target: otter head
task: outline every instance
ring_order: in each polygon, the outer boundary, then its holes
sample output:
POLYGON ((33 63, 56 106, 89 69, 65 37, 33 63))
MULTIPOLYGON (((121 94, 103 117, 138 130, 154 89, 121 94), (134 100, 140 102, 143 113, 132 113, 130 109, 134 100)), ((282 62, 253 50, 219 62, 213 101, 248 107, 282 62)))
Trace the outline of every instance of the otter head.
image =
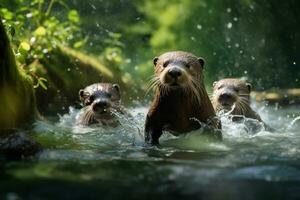
POLYGON ((172 89, 188 87, 192 85, 197 84, 202 77, 202 73, 204 64, 204 60, 201 58, 199 58, 190 53, 179 51, 175 51, 173 52, 168 52, 163 54, 158 57, 155 57, 153 61, 155 68, 155 78, 158 86, 162 86, 165 88, 172 89))
POLYGON ((117 84, 103 83, 97 83, 86 87, 86 88, 80 90, 79 93, 79 97, 84 107, 88 107, 89 112, 93 113, 94 117, 110 114, 111 110, 111 109, 115 108, 119 105, 120 101, 120 89, 118 85, 117 84))
POLYGON ((227 110, 231 110, 233 106, 234 105, 238 106, 242 108, 247 108, 244 106, 249 106, 251 88, 251 84, 250 84, 243 80, 237 79, 223 79, 221 80, 213 83, 213 101, 215 109, 216 110, 220 110, 222 109, 227 110))

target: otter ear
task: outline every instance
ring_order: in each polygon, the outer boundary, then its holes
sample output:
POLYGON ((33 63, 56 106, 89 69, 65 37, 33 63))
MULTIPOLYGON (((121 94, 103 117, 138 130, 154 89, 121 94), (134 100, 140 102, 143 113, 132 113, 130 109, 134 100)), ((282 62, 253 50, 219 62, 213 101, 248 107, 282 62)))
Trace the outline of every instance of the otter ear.
POLYGON ((85 99, 87 95, 83 89, 80 89, 79 92, 79 98, 81 101, 85 99))
POLYGON ((250 83, 246 83, 247 89, 248 87, 248 89, 250 93, 252 89, 252 85, 250 83))
POLYGON ((113 86, 119 93, 120 91, 120 86, 117 84, 113 84, 113 86))
POLYGON ((213 88, 214 87, 217 85, 217 81, 216 80, 213 84, 213 88))
POLYGON ((203 58, 199 57, 198 60, 203 70, 205 62, 203 58))
POLYGON ((153 60, 153 64, 156 66, 158 59, 158 57, 155 57, 153 60))

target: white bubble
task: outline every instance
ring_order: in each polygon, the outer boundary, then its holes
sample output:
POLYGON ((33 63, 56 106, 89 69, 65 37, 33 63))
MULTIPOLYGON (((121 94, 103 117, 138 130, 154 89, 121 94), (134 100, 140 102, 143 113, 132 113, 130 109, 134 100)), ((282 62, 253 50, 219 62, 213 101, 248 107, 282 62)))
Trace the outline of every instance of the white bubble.
POLYGON ((240 46, 239 43, 236 43, 235 46, 237 48, 240 46))
POLYGON ((230 29, 232 28, 232 23, 230 21, 227 25, 227 28, 230 29))
POLYGON ((293 65, 296 65, 296 62, 293 62, 293 65))
POLYGON ((195 41, 195 37, 192 36, 191 39, 193 41, 195 41))
POLYGON ((237 19, 239 18, 235 17, 233 19, 235 22, 239 20, 237 19))
POLYGON ((250 59, 255 60, 255 57, 253 56, 250 57, 252 58, 250 59))
POLYGON ((227 8, 227 12, 230 13, 231 12, 231 8, 227 8))

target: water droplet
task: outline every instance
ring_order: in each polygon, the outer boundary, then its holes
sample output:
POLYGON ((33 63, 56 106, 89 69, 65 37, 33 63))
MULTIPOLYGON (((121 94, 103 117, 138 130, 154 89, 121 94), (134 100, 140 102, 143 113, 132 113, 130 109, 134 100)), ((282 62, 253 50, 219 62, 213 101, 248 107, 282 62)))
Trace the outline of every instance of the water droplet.
POLYGON ((138 22, 141 18, 142 17, 137 17, 136 19, 138 22))
POLYGON ((231 12, 231 8, 227 8, 227 12, 230 13, 231 12))
POLYGON ((226 42, 230 42, 231 40, 228 36, 226 39, 226 42))
POLYGON ((242 54, 243 54, 243 50, 240 50, 239 53, 242 54))
POLYGON ((193 41, 195 41, 195 37, 192 36, 191 39, 193 41))
POLYGON ((98 9, 94 6, 96 5, 90 4, 90 5, 94 10, 98 9))
POLYGON ((239 20, 237 19, 239 18, 235 17, 233 19, 235 22, 239 20))
POLYGON ((71 69, 69 68, 67 68, 67 71, 71 71, 71 69))
POLYGON ((245 71, 244 70, 244 74, 247 74, 249 72, 245 71))
POLYGON ((227 25, 227 28, 230 29, 232 28, 232 23, 230 21, 227 25))
POLYGON ((296 62, 294 60, 293 65, 296 65, 296 62))
POLYGON ((235 46, 237 49, 239 47, 239 43, 236 43, 235 46))
POLYGON ((213 52, 213 55, 216 56, 218 54, 215 52, 213 52))
POLYGON ((252 58, 250 59, 255 60, 255 57, 253 56, 250 57, 252 58))
POLYGON ((201 30, 202 29, 202 25, 198 24, 197 27, 198 30, 201 30))

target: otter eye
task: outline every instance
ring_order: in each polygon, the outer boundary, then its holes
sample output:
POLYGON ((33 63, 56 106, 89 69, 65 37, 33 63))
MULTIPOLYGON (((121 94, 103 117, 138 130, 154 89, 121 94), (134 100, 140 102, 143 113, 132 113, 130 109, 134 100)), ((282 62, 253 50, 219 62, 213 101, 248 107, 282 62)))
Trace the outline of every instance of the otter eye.
POLYGON ((223 88, 223 85, 221 85, 216 88, 219 90, 223 88))
POLYGON ((163 67, 165 68, 169 65, 169 61, 167 61, 163 63, 163 67))
POLYGON ((189 69, 191 66, 187 63, 186 62, 185 67, 189 69))
POLYGON ((234 90, 234 91, 238 93, 239 92, 239 88, 235 87, 234 90))
POLYGON ((94 96, 93 95, 89 97, 89 101, 91 104, 94 100, 94 96))

